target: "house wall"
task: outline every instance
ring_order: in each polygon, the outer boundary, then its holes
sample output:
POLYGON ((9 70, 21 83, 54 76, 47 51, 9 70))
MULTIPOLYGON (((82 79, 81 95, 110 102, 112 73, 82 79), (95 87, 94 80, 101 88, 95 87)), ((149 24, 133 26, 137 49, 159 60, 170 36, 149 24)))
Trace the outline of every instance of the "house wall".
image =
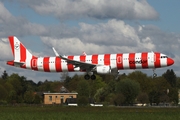
POLYGON ((44 104, 61 104, 66 102, 64 101, 68 98, 77 98, 77 93, 44 93, 44 104))

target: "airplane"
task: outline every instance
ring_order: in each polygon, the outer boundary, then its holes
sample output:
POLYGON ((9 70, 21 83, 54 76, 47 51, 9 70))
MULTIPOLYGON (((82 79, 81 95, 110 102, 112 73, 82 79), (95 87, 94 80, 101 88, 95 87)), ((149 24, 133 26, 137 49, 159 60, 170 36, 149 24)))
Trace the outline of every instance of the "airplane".
POLYGON ((56 56, 52 57, 38 57, 34 55, 32 55, 24 45, 19 41, 17 37, 13 36, 9 36, 9 41, 12 52, 14 59, 15 60, 7 61, 7 65, 18 67, 26 69, 30 69, 35 71, 52 72, 85 72, 84 79, 88 80, 90 79, 95 80, 96 78, 95 74, 113 74, 118 75, 120 70, 131 69, 151 69, 153 70, 153 76, 157 76, 157 75, 154 71, 157 68, 165 67, 170 66, 174 64, 174 60, 166 55, 159 52, 152 52, 132 53, 128 53, 106 54, 99 54, 87 55, 85 52, 81 55, 73 56, 75 55, 65 56, 59 55, 55 48, 52 48, 56 56))

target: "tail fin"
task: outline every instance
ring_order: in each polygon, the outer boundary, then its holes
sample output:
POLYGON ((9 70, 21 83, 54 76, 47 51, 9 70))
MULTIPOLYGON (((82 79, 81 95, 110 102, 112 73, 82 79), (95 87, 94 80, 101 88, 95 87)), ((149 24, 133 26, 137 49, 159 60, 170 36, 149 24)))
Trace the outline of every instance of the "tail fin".
POLYGON ((9 36, 9 40, 12 51, 12 53, 14 57, 14 62, 20 63, 24 63, 28 57, 30 60, 33 56, 26 48, 15 36, 9 36))

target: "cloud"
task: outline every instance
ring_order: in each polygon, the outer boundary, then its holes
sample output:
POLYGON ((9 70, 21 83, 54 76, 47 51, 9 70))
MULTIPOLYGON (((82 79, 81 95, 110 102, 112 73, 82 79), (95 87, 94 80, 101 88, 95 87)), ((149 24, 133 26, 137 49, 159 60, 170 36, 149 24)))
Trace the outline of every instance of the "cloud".
POLYGON ((32 1, 26 0, 15 0, 13 1, 18 1, 22 4, 30 7, 40 14, 47 15, 53 15, 58 18, 62 20, 69 19, 74 19, 84 18, 89 17, 87 18, 106 19, 114 19, 114 18, 119 19, 138 20, 136 19, 147 20, 151 20, 158 19, 158 14, 154 9, 154 8, 149 5, 146 0, 96 0, 88 0, 90 1, 84 0, 45 0, 47 1, 41 0, 30 0, 32 1))
POLYGON ((21 17, 16 17, 11 14, 5 7, 3 3, 0 2, 0 37, 6 37, 10 35, 22 36, 31 35, 45 35, 47 33, 47 29, 42 25, 34 23, 30 23, 27 19, 20 16, 21 17))
POLYGON ((10 44, 1 40, 0 41, 0 54, 1 58, 0 56, 0 61, 4 61, 10 59, 8 60, 12 60, 13 59, 11 50, 9 45, 10 44))
MULTIPOLYGON (((41 39, 45 45, 46 44, 50 49, 53 46, 58 49, 58 51, 62 52, 64 54, 78 54, 83 52, 81 51, 85 51, 90 54, 97 53, 110 53, 133 52, 151 51, 155 49, 155 46, 153 42, 150 37, 147 36, 141 40, 138 35, 138 31, 136 28, 129 25, 124 22, 124 21, 112 19, 105 23, 92 24, 82 23, 79 24, 79 28, 78 30, 77 28, 75 33, 68 32, 68 36, 66 35, 59 37, 54 37, 54 35, 46 35, 49 37, 43 37, 42 35, 41 39)), ((66 31, 73 31, 71 28, 66 28, 66 31)), ((60 31, 55 28, 53 28, 57 30, 50 29, 53 31, 60 31)))
MULTIPOLYGON (((179 51, 179 47, 178 46, 180 43, 179 38, 180 40, 180 34, 174 33, 166 32, 162 30, 156 26, 152 25, 147 25, 141 28, 143 29, 139 32, 137 32, 140 39, 142 41, 140 42, 147 41, 146 39, 150 40, 150 41, 154 46, 155 50, 165 53, 165 54, 168 53, 170 54, 170 52, 176 54, 180 54, 176 51, 179 51)), ((172 56, 174 56, 173 54, 172 56)))

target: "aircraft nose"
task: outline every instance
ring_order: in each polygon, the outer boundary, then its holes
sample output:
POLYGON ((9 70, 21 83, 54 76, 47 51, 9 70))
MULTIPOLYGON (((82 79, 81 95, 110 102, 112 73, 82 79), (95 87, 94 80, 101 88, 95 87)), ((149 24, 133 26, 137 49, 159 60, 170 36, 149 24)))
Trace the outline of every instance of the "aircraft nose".
POLYGON ((167 65, 169 66, 174 64, 174 60, 171 58, 167 58, 167 65))

